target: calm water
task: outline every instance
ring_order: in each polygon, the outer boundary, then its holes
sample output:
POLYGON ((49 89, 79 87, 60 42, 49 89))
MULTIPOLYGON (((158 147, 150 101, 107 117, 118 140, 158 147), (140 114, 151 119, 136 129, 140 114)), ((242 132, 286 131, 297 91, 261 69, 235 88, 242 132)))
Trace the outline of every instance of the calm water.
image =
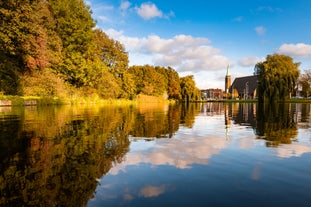
POLYGON ((22 108, 0 107, 0 206, 136 206, 188 206, 274 206, 311 206, 311 104, 296 104, 278 105, 264 109, 254 104, 232 104, 208 103, 183 106, 154 105, 134 107, 71 107, 67 106, 43 108, 22 108))

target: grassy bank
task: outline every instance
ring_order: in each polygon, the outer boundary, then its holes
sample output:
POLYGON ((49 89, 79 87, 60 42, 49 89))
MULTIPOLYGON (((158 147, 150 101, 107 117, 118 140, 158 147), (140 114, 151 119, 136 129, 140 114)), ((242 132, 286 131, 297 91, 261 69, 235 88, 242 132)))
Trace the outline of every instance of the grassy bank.
MULTIPOLYGON (((217 100, 203 100, 198 102, 204 102, 202 103, 209 102, 216 102, 233 103, 256 103, 259 101, 256 99, 250 99, 246 100, 240 99, 241 100, 231 99, 221 99, 217 100)), ((292 98, 294 99, 290 99, 284 102, 287 103, 311 103, 311 99, 309 98, 302 98, 296 99, 298 98, 292 98)))
POLYGON ((163 103, 174 103, 174 101, 167 100, 162 97, 149 96, 145 95, 138 95, 134 100, 120 99, 102 99, 96 96, 88 97, 76 97, 62 98, 52 97, 22 96, 10 96, 2 95, 0 98, 0 106, 24 106, 35 105, 39 106, 56 105, 96 105, 127 105, 140 104, 163 103))

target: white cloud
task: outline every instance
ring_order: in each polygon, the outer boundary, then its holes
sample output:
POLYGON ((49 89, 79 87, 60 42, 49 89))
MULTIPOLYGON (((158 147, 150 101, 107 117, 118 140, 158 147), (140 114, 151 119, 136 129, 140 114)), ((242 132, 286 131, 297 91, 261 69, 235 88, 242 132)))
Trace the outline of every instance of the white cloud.
POLYGON ((255 32, 256 30, 257 35, 261 36, 265 34, 266 32, 266 28, 262 26, 257 26, 259 27, 255 27, 255 32))
POLYGON ((265 60, 265 58, 255 57, 244 57, 246 58, 242 58, 238 63, 240 66, 245 67, 255 66, 258 62, 261 62, 265 60))
MULTIPOLYGON (((111 29, 106 31, 107 34, 113 38, 118 40, 125 45, 126 50, 129 51, 130 61, 131 65, 137 64, 138 61, 130 58, 134 56, 138 57, 145 56, 149 56, 148 60, 152 62, 145 62, 145 64, 149 64, 163 66, 170 66, 180 72, 190 71, 194 73, 202 71, 213 71, 226 68, 227 64, 232 64, 228 58, 221 54, 221 50, 210 45, 210 40, 207 38, 195 37, 188 35, 180 34, 168 39, 162 38, 156 35, 151 35, 147 37, 138 38, 136 37, 128 37, 124 35, 122 31, 121 32, 111 29)), ((138 60, 140 65, 142 60, 138 60)))
POLYGON ((131 4, 129 1, 122 1, 120 5, 120 9, 123 11, 124 11, 130 8, 131 4))
POLYGON ((163 12, 157 8, 157 6, 153 3, 148 2, 146 3, 142 3, 140 7, 138 8, 136 8, 137 14, 144 19, 147 20, 158 17, 162 18, 163 16, 163 12))
POLYGON ((296 44, 285 44, 281 45, 277 52, 280 53, 288 55, 290 55, 298 57, 307 57, 311 55, 311 45, 309 44, 300 43, 296 44))

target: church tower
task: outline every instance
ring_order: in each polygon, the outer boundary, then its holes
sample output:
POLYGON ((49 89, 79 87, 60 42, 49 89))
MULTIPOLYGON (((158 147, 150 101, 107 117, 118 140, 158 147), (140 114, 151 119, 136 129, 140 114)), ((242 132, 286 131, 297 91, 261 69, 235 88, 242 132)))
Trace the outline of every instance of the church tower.
POLYGON ((229 89, 231 85, 231 76, 229 74, 229 64, 227 67, 227 71, 225 79, 225 93, 228 94, 229 93, 229 89))

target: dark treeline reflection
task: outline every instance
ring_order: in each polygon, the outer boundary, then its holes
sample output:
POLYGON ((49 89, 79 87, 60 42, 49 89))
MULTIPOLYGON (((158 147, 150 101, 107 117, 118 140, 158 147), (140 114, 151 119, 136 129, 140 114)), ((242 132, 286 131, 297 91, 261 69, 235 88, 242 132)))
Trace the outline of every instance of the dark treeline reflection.
POLYGON ((277 146, 280 144, 289 144, 296 140, 295 139, 298 133, 297 129, 298 115, 300 113, 297 108, 298 104, 283 103, 285 104, 259 104, 258 107, 257 123, 256 134, 267 141, 267 146, 277 146))
POLYGON ((309 127, 310 119, 310 104, 290 103, 263 105, 259 104, 247 103, 235 103, 231 104, 224 104, 225 123, 227 126, 231 119, 234 124, 249 126, 253 128, 258 138, 267 140, 266 145, 269 146, 276 147, 280 144, 289 144, 296 140, 296 137, 298 133, 298 123, 300 128, 309 127))
POLYGON ((130 143, 128 137, 171 137, 178 129, 181 120, 195 120, 187 113, 181 114, 181 106, 159 106, 121 107, 105 107, 77 108, 73 107, 29 108, 15 108, 1 109, 0 114, 0 206, 85 206, 87 202, 93 195, 98 183, 97 179, 106 174, 115 163, 122 162, 124 155, 128 152, 130 143))

